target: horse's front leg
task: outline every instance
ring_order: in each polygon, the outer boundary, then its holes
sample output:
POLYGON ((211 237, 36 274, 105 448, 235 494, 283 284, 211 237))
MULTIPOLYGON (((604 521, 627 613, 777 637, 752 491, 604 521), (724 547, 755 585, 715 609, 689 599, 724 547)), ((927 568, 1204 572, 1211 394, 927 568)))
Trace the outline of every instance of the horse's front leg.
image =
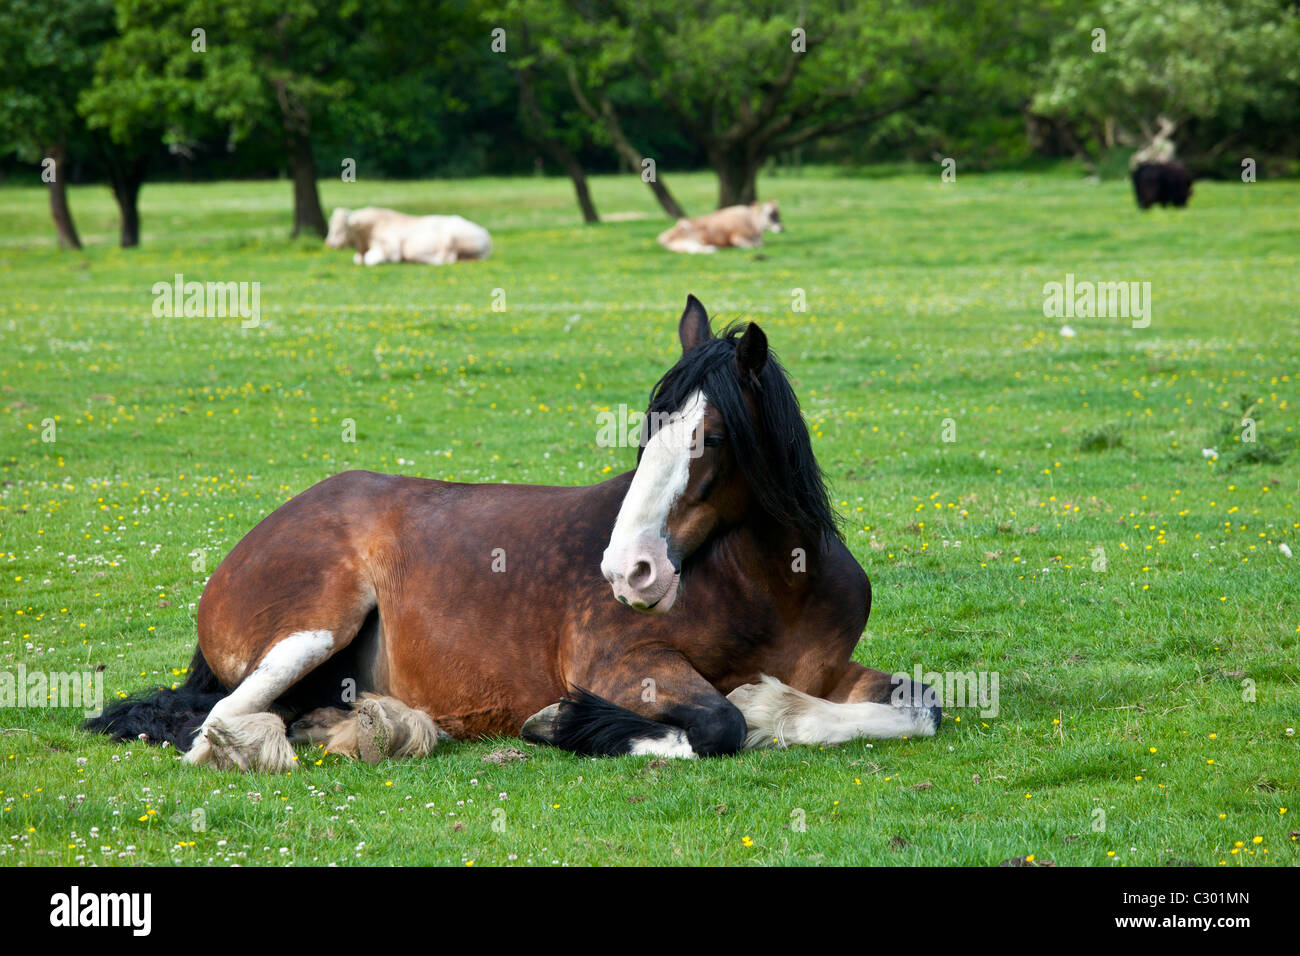
POLYGON ((525 723, 521 736, 587 755, 651 754, 675 757, 717 756, 735 753, 743 747, 746 733, 745 718, 735 706, 696 671, 677 651, 665 648, 649 648, 633 651, 612 662, 606 660, 569 679, 574 691, 563 700, 542 710, 525 723))
POLYGON ((890 675, 850 661, 843 674, 824 698, 812 696, 765 674, 758 683, 742 685, 727 696, 744 714, 748 727, 746 747, 779 747, 804 744, 838 744, 857 737, 888 738, 934 735, 937 731, 943 714, 931 687, 914 683, 904 675, 890 675))

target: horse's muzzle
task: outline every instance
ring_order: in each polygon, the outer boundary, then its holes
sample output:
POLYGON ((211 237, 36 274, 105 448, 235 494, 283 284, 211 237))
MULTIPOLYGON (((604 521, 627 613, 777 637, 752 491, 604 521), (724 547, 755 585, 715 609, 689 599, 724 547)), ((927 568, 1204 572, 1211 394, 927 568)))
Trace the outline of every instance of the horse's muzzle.
POLYGON ((617 600, 633 609, 654 613, 665 613, 673 606, 679 589, 680 573, 669 557, 666 542, 658 535, 644 537, 618 555, 607 550, 601 564, 602 573, 610 585, 617 600))

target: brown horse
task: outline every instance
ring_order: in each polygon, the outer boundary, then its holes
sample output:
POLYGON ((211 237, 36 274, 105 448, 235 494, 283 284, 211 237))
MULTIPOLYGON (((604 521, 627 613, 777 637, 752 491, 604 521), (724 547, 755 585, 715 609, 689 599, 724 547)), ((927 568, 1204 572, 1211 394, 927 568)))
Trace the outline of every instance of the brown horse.
POLYGON ((653 388, 635 470, 590 487, 461 484, 353 471, 324 480, 281 506, 244 537, 210 578, 198 607, 198 648, 185 686, 119 702, 87 726, 121 739, 171 740, 191 763, 269 771, 293 769, 295 742, 315 742, 367 760, 428 754, 439 736, 517 735, 585 754, 723 755, 750 747, 934 734, 942 716, 928 689, 850 661, 871 606, 869 579, 841 539, 796 397, 756 323, 713 336, 703 306, 691 296, 679 324, 682 357, 653 388))

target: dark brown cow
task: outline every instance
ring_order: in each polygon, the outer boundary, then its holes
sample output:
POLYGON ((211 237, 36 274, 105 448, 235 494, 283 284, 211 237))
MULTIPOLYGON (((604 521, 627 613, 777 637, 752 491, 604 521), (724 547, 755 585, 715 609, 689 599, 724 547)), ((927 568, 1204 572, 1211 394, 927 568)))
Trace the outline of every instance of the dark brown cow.
POLYGON ((1145 210, 1156 204, 1163 206, 1170 205, 1180 208, 1185 206, 1192 192, 1192 177, 1186 168, 1175 162, 1142 163, 1133 170, 1132 179, 1139 208, 1145 210))
POLYGON ((655 387, 635 470, 590 487, 472 485, 354 471, 327 479, 284 504, 246 535, 213 573, 198 607, 198 650, 185 687, 118 703, 89 726, 122 739, 171 740, 194 763, 265 771, 293 768, 293 742, 314 741, 365 759, 426 754, 442 736, 520 735, 586 754, 720 755, 749 746, 934 734, 942 717, 928 690, 849 660, 870 612, 868 577, 842 542, 795 396, 757 324, 713 336, 705 309, 691 296, 678 328, 684 355, 655 387))

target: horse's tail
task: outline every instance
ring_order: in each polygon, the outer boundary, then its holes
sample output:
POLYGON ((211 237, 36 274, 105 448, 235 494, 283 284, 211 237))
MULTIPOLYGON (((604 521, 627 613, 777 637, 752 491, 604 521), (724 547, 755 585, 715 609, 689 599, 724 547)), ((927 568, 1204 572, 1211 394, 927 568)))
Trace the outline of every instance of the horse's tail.
POLYGON ((139 739, 158 744, 168 741, 181 752, 188 751, 195 733, 215 704, 226 695, 226 691, 211 670, 200 649, 196 647, 184 685, 175 689, 162 689, 152 693, 144 691, 118 701, 106 707, 100 716, 90 719, 83 725, 83 729, 107 735, 118 742, 139 739))
POLYGON ((633 754, 651 754, 687 757, 701 755, 694 751, 683 728, 655 721, 580 688, 576 688, 569 696, 530 719, 525 725, 521 734, 527 740, 544 743, 587 756, 615 756, 633 754))

